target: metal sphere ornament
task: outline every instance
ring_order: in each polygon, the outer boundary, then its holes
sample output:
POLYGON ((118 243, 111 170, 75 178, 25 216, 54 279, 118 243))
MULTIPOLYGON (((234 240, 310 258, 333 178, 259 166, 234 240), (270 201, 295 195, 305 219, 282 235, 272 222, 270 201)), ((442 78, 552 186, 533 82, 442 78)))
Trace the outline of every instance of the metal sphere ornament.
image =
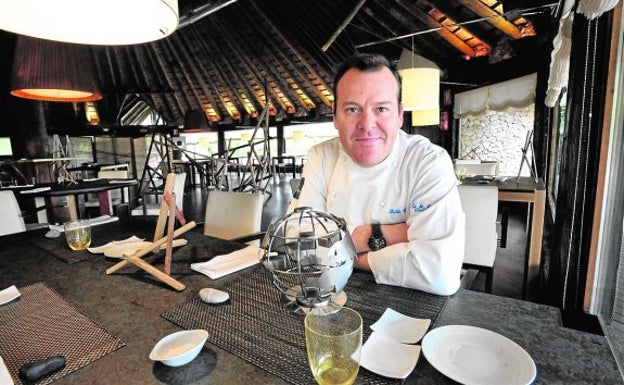
POLYGON ((356 250, 344 220, 331 214, 308 207, 300 207, 274 221, 268 228, 262 243, 263 253, 261 260, 262 264, 272 276, 273 283, 282 294, 282 304, 295 313, 305 313, 309 308, 322 307, 332 304, 343 305, 346 301, 346 295, 343 291, 352 273, 355 260, 357 256, 356 250))

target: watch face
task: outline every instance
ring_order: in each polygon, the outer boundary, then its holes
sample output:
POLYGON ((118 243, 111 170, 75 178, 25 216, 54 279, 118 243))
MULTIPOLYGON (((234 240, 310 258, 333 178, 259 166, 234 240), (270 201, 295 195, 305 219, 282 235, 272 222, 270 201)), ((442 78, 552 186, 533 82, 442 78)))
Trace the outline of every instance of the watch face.
POLYGON ((372 236, 369 240, 368 244, 371 251, 375 251, 383 248, 386 246, 386 242, 384 238, 372 238, 372 236))

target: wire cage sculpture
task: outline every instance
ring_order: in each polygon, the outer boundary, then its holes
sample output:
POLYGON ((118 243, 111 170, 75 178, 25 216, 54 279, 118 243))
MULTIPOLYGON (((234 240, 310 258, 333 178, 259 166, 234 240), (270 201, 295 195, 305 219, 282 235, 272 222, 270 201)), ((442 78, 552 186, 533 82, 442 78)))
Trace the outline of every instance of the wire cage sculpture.
POLYGON ((331 214, 308 207, 300 207, 274 221, 268 228, 262 243, 263 253, 261 260, 262 264, 271 275, 273 283, 282 294, 282 305, 296 313, 304 313, 311 308, 323 307, 331 304, 343 305, 346 301, 346 294, 343 290, 351 276, 357 253, 344 220, 331 214))

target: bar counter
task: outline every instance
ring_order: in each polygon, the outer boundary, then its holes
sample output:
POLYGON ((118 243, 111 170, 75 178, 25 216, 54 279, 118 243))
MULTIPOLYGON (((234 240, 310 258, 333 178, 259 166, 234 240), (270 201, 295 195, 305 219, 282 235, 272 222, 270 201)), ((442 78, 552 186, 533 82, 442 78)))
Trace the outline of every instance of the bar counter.
MULTIPOLYGON (((148 359, 149 353, 159 339, 182 328, 162 317, 164 312, 196 299, 201 288, 208 287, 222 288, 241 279, 249 269, 214 281, 190 269, 190 263, 199 262, 239 249, 243 245, 202 236, 199 227, 188 234, 189 244, 174 252, 171 275, 185 284, 186 290, 178 292, 130 264, 111 276, 104 271, 118 261, 102 256, 69 263, 61 258, 72 253, 64 243, 64 238, 45 238, 46 229, 0 237, 0 290, 15 284, 19 288, 42 283, 78 309, 81 313, 122 342, 122 346, 56 380, 55 384, 300 384, 309 374, 281 378, 209 342, 195 360, 181 368, 169 368, 148 359)), ((454 295, 444 300, 442 310, 433 320, 432 328, 452 324, 464 324, 482 327, 501 334, 515 341, 531 355, 537 367, 536 384, 624 384, 605 337, 560 327, 558 308, 461 289, 454 295)), ((156 223, 133 220, 129 222, 117 222, 93 227, 93 246, 135 235, 150 239, 156 223)), ((362 368, 356 383, 456 384, 431 366, 422 353, 415 369, 405 381, 381 378, 369 382, 362 368)), ((162 269, 162 253, 144 259, 162 269)), ((6 347, 2 328, 0 324, 0 351, 6 347)), ((5 309, 0 306, 0 316, 5 309)), ((380 308, 378 315, 386 309, 380 308)))

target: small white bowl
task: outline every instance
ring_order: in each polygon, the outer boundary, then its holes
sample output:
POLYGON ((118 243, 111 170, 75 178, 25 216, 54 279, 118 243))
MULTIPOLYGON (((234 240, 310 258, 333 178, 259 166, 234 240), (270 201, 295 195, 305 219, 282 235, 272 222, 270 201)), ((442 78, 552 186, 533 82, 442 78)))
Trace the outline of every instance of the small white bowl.
POLYGON ((188 330, 176 332, 163 337, 154 347, 150 353, 149 358, 155 361, 159 361, 168 366, 175 367, 184 365, 190 362, 198 355, 205 343, 208 337, 208 333, 206 330, 199 329, 195 330, 188 330))

